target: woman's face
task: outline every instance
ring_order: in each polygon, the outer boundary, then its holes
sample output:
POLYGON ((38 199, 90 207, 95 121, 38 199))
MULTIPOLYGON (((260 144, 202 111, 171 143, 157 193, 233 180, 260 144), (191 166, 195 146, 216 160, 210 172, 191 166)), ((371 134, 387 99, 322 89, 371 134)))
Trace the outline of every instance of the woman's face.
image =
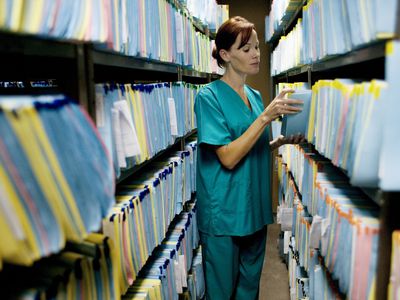
POLYGON ((249 40, 242 48, 238 49, 241 43, 241 38, 242 34, 238 35, 235 42, 227 53, 226 57, 229 63, 231 68, 233 68, 235 72, 245 75, 253 75, 259 73, 260 56, 259 43, 256 32, 254 29, 249 40))

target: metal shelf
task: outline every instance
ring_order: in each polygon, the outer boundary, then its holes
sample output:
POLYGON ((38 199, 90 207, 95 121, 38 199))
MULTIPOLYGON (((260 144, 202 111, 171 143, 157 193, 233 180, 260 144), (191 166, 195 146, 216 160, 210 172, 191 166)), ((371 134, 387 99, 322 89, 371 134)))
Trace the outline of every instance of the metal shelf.
MULTIPOLYGON (((330 71, 334 69, 339 70, 350 65, 355 64, 366 63, 370 61, 386 57, 385 56, 386 39, 372 44, 367 45, 344 54, 335 56, 331 56, 319 61, 310 64, 297 67, 288 70, 280 73, 271 77, 276 80, 280 80, 285 78, 297 76, 301 74, 304 74, 310 71, 312 75, 314 73, 321 72, 330 71)), ((361 70, 363 74, 364 75, 365 71, 361 70)))
POLYGON ((266 42, 270 44, 275 44, 279 39, 282 35, 283 33, 283 29, 277 29, 279 30, 275 31, 271 38, 266 42))
POLYGON ((194 129, 194 130, 188 133, 184 136, 182 137, 178 137, 173 144, 162 150, 154 156, 138 165, 135 166, 130 169, 122 171, 120 176, 117 180, 117 185, 119 184, 142 169, 147 166, 151 163, 163 156, 164 154, 169 153, 174 149, 180 150, 180 147, 185 140, 193 135, 197 133, 197 129, 194 129))
POLYGON ((294 69, 288 71, 287 74, 288 77, 296 76, 302 74, 306 73, 311 69, 309 65, 304 65, 299 67, 298 67, 294 69))
POLYGON ((214 73, 212 73, 211 76, 211 80, 216 80, 221 78, 222 76, 222 75, 214 73))
POLYGON ((283 78, 300 75, 301 74, 306 73, 311 69, 311 65, 304 65, 296 67, 295 67, 280 73, 272 76, 272 77, 276 79, 283 78))
POLYGON ((129 69, 142 70, 155 72, 168 73, 178 73, 178 65, 171 63, 163 62, 141 58, 133 57, 120 54, 115 52, 110 51, 92 50, 93 60, 94 65, 100 65, 110 67, 115 67, 129 69))
POLYGON ((353 50, 345 54, 327 58, 318 62, 312 64, 311 67, 312 72, 317 72, 329 70, 334 68, 338 68, 349 65, 354 64, 361 63, 376 59, 385 57, 385 41, 381 41, 373 44, 370 44, 358 49, 353 50))
POLYGON ((29 56, 36 56, 58 58, 65 58, 72 59, 77 57, 77 45, 82 43, 66 41, 32 35, 6 32, 0 32, 0 52, 2 55, 7 54, 29 56))
POLYGON ((278 74, 272 76, 273 79, 277 81, 278 81, 282 79, 286 79, 288 76, 288 72, 286 71, 284 72, 282 72, 278 74))
POLYGON ((199 72, 194 70, 186 69, 183 68, 182 71, 182 76, 190 77, 203 78, 208 78, 211 74, 203 72, 199 72))
POLYGON ((371 199, 378 205, 381 206, 383 205, 383 191, 377 188, 366 188, 360 187, 361 190, 371 199))

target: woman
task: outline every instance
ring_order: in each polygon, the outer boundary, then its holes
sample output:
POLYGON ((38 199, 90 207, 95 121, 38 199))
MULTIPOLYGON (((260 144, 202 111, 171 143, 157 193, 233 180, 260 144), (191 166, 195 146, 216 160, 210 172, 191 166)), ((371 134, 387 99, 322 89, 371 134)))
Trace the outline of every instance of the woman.
POLYGON ((270 151, 286 143, 297 143, 302 141, 302 137, 281 138, 270 142, 268 135, 268 125, 280 115, 298 113, 301 109, 290 104, 303 104, 299 101, 283 98, 286 93, 294 91, 288 90, 281 93, 264 109, 260 93, 245 84, 247 75, 258 74, 260 59, 259 44, 254 25, 241 17, 234 17, 225 22, 219 29, 216 36, 216 47, 212 53, 220 66, 225 68, 225 72, 221 79, 213 82, 202 88, 196 97, 195 110, 197 120, 199 149, 197 171, 198 224, 202 246, 206 286, 206 299, 228 300, 233 299, 258 299, 259 282, 264 259, 266 239, 266 225, 273 223, 270 189, 270 151))

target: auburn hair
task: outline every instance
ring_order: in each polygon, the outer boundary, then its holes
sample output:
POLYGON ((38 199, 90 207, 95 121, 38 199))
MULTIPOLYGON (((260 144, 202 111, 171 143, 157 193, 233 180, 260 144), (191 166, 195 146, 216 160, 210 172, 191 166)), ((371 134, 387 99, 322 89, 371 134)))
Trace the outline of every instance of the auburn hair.
POLYGON ((234 43, 239 34, 241 34, 241 42, 238 48, 239 49, 246 45, 250 38, 253 30, 255 30, 255 25, 244 18, 239 16, 236 16, 229 19, 222 24, 219 28, 216 35, 215 41, 215 45, 212 52, 212 56, 216 59, 219 66, 222 67, 226 64, 220 55, 219 52, 222 49, 229 51, 234 43))

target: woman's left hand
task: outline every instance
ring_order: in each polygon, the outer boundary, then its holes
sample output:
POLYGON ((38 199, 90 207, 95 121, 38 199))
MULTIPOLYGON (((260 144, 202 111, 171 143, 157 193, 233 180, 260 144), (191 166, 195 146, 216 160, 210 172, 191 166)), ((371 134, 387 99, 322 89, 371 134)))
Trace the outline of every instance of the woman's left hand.
POLYGON ((279 145, 290 144, 298 144, 306 142, 306 140, 304 136, 300 134, 296 135, 292 135, 288 137, 283 137, 285 136, 281 135, 278 137, 278 141, 279 145))

